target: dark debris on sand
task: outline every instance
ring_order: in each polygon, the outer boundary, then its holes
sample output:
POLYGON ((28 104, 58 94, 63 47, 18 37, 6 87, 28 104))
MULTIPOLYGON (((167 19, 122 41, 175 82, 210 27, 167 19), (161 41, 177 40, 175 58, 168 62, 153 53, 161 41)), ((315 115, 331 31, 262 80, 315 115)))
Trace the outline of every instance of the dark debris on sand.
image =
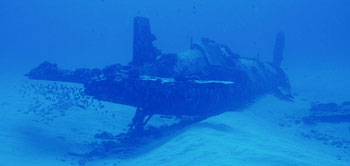
MULTIPOLYGON (((347 101, 340 104, 334 103, 311 103, 311 106, 308 112, 308 115, 302 118, 302 121, 305 125, 316 126, 319 124, 335 125, 340 124, 348 126, 348 130, 340 129, 345 132, 335 133, 330 133, 325 131, 321 131, 314 129, 310 129, 312 130, 306 132, 302 132, 301 135, 308 139, 312 139, 320 141, 324 144, 332 146, 337 148, 342 149, 347 153, 350 153, 350 101, 347 101)), ((338 130, 335 127, 334 130, 338 130)))

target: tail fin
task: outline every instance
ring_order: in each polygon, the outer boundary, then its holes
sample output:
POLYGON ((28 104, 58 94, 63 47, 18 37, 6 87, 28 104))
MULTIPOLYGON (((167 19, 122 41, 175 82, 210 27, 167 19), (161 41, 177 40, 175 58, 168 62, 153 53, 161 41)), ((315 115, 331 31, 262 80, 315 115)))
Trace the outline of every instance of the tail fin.
POLYGON ((273 56, 273 63, 272 61, 273 66, 279 68, 283 59, 284 46, 285 42, 285 36, 284 32, 279 32, 276 36, 274 49, 273 56))
POLYGON ((157 38, 151 33, 151 29, 149 19, 144 17, 135 17, 134 20, 133 42, 133 57, 132 64, 137 65, 142 65, 145 63, 154 61, 159 52, 153 45, 153 41, 157 38))

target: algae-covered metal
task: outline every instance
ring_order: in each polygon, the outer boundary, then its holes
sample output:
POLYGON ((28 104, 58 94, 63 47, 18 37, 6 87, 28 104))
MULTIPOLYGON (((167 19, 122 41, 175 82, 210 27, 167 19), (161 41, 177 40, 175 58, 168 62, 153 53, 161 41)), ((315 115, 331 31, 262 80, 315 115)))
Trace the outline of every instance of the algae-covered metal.
POLYGON ((275 44, 274 57, 274 62, 270 63, 263 63, 256 60, 241 58, 238 54, 234 53, 226 46, 206 38, 201 39, 197 44, 192 44, 189 50, 176 54, 162 54, 152 43, 156 38, 151 32, 148 18, 138 17, 134 19, 134 45, 133 60, 129 65, 123 66, 118 64, 109 66, 103 69, 90 69, 62 70, 58 68, 56 64, 45 62, 32 70, 26 76, 31 79, 71 82, 80 83, 84 85, 86 94, 90 95, 99 100, 134 106, 138 108, 132 124, 131 130, 136 130, 141 131, 146 123, 154 114, 179 116, 183 115, 190 116, 198 116, 207 117, 219 114, 225 111, 235 110, 239 107, 251 102, 258 96, 268 93, 272 93, 282 98, 291 99, 289 82, 284 72, 280 67, 284 44, 284 37, 283 33, 279 33, 275 44))

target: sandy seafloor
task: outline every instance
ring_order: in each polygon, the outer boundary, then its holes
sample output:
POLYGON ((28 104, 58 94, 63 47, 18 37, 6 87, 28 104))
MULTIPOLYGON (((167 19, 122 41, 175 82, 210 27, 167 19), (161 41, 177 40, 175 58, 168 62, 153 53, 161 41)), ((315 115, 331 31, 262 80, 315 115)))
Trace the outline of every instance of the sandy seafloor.
MULTIPOLYGON (((84 164, 90 166, 197 166, 211 166, 215 165, 222 166, 350 166, 350 149, 338 148, 330 144, 325 144, 317 139, 309 138, 302 135, 312 130, 343 139, 350 139, 349 123, 340 123, 336 124, 322 123, 315 125, 308 125, 294 122, 305 115, 310 107, 310 102, 335 102, 339 103, 350 100, 349 76, 350 70, 346 67, 337 67, 330 69, 318 69, 290 67, 287 72, 291 80, 295 102, 282 101, 271 95, 265 95, 248 107, 238 111, 225 113, 208 119, 175 132, 171 136, 158 140, 141 150, 137 156, 123 159, 112 156, 94 159, 84 164)), ((69 152, 82 152, 88 149, 87 144, 95 141, 94 136, 97 132, 106 131, 117 133, 125 129, 132 118, 135 108, 121 105, 103 102, 104 108, 95 110, 93 107, 85 109, 77 107, 68 107, 64 114, 47 121, 43 121, 40 115, 26 110, 40 97, 33 94, 24 94, 20 92, 22 84, 48 84, 44 81, 31 81, 18 74, 2 74, 0 93, 0 166, 60 166, 79 165, 79 158, 68 155, 69 152)), ((79 85, 65 84, 68 86, 79 87, 79 85)))

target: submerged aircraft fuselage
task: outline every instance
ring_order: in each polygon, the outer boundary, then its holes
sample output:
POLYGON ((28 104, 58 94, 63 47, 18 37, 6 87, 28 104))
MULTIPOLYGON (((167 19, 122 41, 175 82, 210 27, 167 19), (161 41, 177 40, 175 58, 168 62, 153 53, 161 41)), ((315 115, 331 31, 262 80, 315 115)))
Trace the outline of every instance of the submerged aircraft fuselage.
POLYGON ((277 36, 275 45, 273 63, 263 63, 257 60, 252 59, 242 58, 237 54, 233 53, 228 47, 206 38, 201 39, 197 44, 192 44, 189 50, 175 54, 162 54, 152 43, 156 38, 151 32, 148 18, 136 17, 134 21, 133 60, 128 65, 124 66, 118 64, 105 67, 104 69, 90 69, 62 70, 55 64, 45 62, 40 65, 29 72, 26 76, 31 79, 70 82, 80 83, 84 85, 85 93, 99 100, 128 105, 138 107, 132 124, 136 128, 142 128, 153 114, 183 116, 205 116, 207 117, 219 114, 225 111, 235 110, 241 106, 250 103, 258 96, 268 93, 274 94, 282 98, 291 99, 289 82, 280 65, 283 58, 284 38, 284 34, 280 32, 277 36))

